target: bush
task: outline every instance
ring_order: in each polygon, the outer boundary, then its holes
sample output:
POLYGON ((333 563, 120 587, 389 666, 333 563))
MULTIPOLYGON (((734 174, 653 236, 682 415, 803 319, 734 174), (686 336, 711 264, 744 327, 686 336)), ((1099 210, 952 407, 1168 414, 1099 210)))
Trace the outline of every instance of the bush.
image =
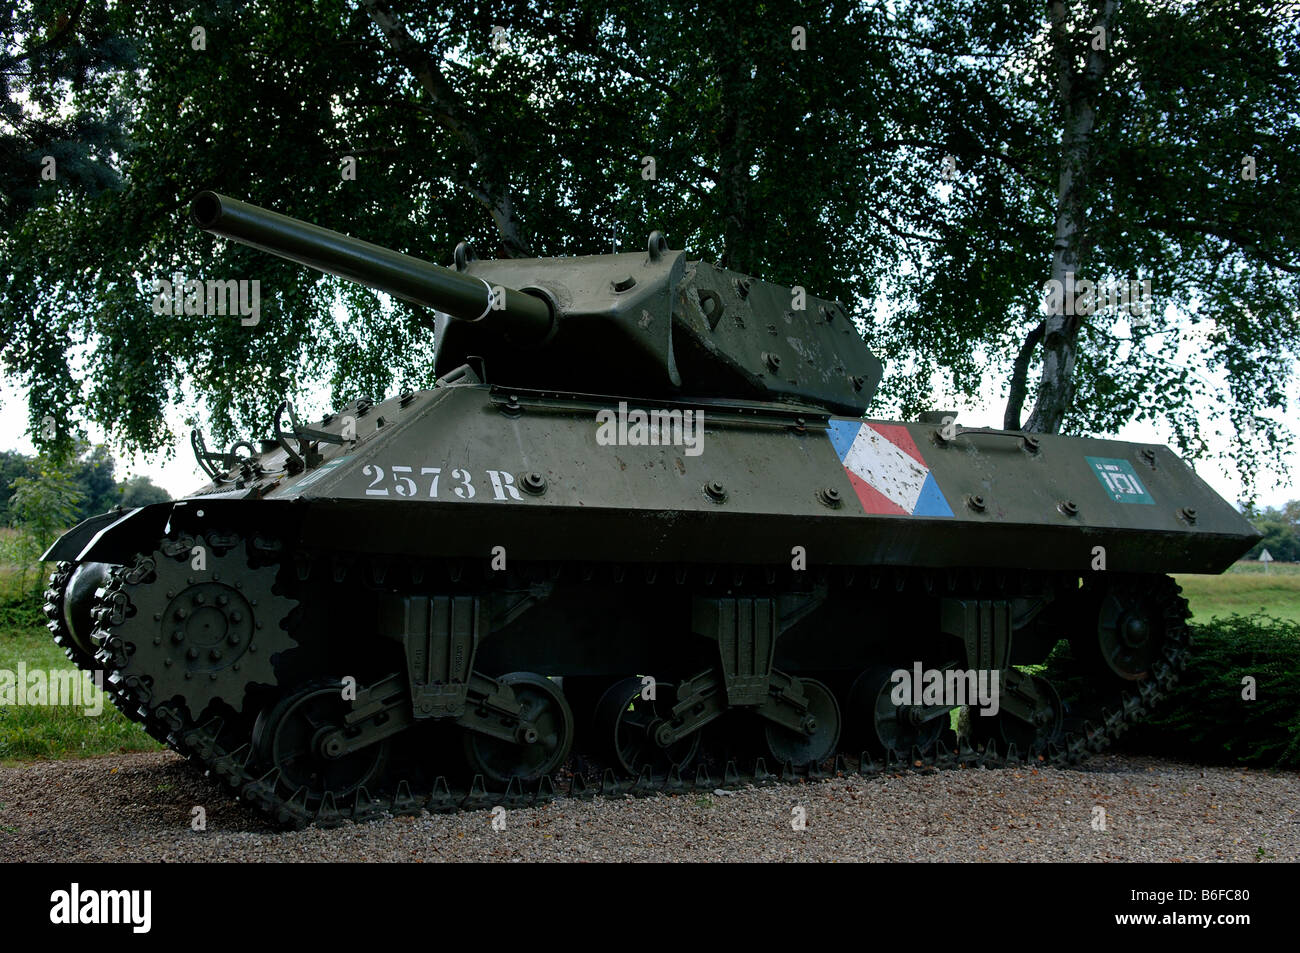
POLYGON ((45 626, 46 620, 42 603, 31 595, 20 598, 0 598, 0 629, 15 628, 28 629, 45 626))
POLYGON ((43 588, 47 571, 40 561, 41 555, 74 520, 82 494, 64 466, 42 458, 37 463, 36 475, 16 478, 11 484, 12 492, 8 506, 10 520, 18 532, 15 536, 7 534, 3 541, 3 562, 13 566, 18 578, 18 591, 36 600, 43 588))
POLYGON ((1123 737, 1123 747, 1159 755, 1181 757, 1201 763, 1234 763, 1270 768, 1300 768, 1300 624, 1259 614, 1219 617, 1207 624, 1193 625, 1193 656, 1172 695, 1160 705, 1151 721, 1123 737), (1254 680, 1254 701, 1243 698, 1246 677, 1254 680))

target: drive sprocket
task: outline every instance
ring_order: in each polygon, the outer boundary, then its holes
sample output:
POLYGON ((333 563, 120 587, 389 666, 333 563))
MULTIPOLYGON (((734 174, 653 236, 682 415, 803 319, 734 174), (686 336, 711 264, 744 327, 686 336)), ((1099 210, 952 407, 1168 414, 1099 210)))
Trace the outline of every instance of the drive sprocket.
POLYGON ((278 565, 261 559, 251 561, 246 545, 236 537, 216 534, 164 540, 155 552, 114 570, 110 582, 98 599, 93 638, 99 647, 95 658, 111 672, 110 680, 125 687, 148 712, 170 701, 183 706, 195 721, 216 700, 238 712, 243 710, 248 689, 254 685, 276 685, 274 657, 298 644, 285 625, 297 601, 275 591, 278 565))

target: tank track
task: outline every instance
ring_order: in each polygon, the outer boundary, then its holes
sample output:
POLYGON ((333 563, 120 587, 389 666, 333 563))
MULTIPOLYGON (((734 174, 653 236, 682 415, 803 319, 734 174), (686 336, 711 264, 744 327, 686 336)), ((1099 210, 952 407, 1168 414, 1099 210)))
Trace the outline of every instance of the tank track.
MULTIPOLYGON (((43 609, 54 642, 63 650, 66 657, 81 670, 92 673, 105 670, 96 657, 88 654, 79 647, 67 625, 64 610, 64 599, 67 587, 78 564, 71 561, 59 561, 51 575, 50 584, 44 594, 45 601, 43 609)), ((113 676, 109 672, 104 688, 112 704, 127 718, 140 724, 150 736, 161 743, 168 744, 168 730, 149 711, 138 706, 128 693, 111 690, 108 681, 113 676)))
MULTIPOLYGON (((482 810, 499 805, 512 809, 547 803, 561 797, 583 798, 680 794, 822 780, 838 776, 885 777, 903 772, 1032 766, 1073 767, 1106 748, 1129 728, 1141 722, 1176 683, 1190 653, 1189 611, 1174 580, 1161 576, 1150 576, 1170 623, 1148 678, 1103 695, 1064 696, 1071 710, 1057 741, 1021 753, 1013 743, 1001 752, 992 740, 973 749, 963 737, 952 751, 940 740, 929 751, 890 752, 875 760, 866 752, 841 751, 819 763, 768 765, 763 758, 742 765, 733 760, 684 771, 674 764, 664 777, 653 777, 646 768, 637 779, 621 778, 588 754, 572 753, 558 783, 550 775, 528 785, 513 777, 507 786, 491 785, 477 774, 466 788, 438 775, 431 785, 403 780, 388 784, 391 795, 373 794, 363 786, 344 799, 327 792, 316 807, 308 802, 305 789, 288 790, 275 769, 258 774, 251 741, 232 748, 220 742, 225 719, 217 716, 194 720, 183 707, 165 704, 152 707, 138 680, 122 678, 120 656, 101 648, 95 660, 83 659, 62 627, 60 581, 65 583, 73 567, 61 563, 53 575, 46 608, 52 632, 74 662, 107 670, 106 688, 117 707, 157 738, 219 780, 234 793, 285 827, 331 827, 383 817, 482 810)), ((102 628, 112 613, 130 612, 128 590, 152 570, 151 557, 139 557, 132 565, 113 568, 110 584, 96 594, 95 616, 102 628)), ((950 570, 908 571, 921 574, 921 584, 931 591, 953 584, 950 570)), ((106 631, 96 631, 95 641, 106 644, 110 637, 106 631)))
POLYGON ((78 647, 69 630, 64 615, 64 594, 77 565, 74 561, 59 561, 51 575, 49 585, 43 595, 45 600, 43 610, 47 620, 47 628, 51 633, 54 641, 64 652, 65 656, 82 670, 94 671, 98 668, 92 656, 88 655, 78 647))

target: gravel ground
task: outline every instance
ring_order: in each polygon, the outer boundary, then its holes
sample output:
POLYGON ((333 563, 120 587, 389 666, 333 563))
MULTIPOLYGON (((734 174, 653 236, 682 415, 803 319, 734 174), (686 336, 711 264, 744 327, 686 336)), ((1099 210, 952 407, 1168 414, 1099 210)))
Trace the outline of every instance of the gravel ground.
POLYGON ((331 830, 279 831, 170 753, 0 766, 0 859, 7 861, 787 861, 1295 861, 1300 859, 1300 774, 1203 767, 1154 759, 1114 755, 1099 758, 1080 769, 961 770, 870 779, 848 778, 708 795, 562 802, 505 814, 505 830, 493 830, 490 812, 392 819, 331 830), (207 831, 190 830, 193 807, 206 810, 207 831), (1093 830, 1096 806, 1105 808, 1106 830, 1093 830), (807 827, 794 831, 795 808, 803 808, 807 827))

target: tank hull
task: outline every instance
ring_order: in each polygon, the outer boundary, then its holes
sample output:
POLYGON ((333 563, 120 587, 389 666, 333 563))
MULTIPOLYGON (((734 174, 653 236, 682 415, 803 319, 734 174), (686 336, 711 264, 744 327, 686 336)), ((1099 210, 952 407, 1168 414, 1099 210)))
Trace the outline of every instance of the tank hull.
MULTIPOLYGON (((342 536, 360 551, 486 559, 497 545, 518 559, 781 564, 802 546, 808 565, 963 567, 1091 571, 1103 549, 1102 566, 1115 572, 1220 573, 1254 544, 1257 531, 1166 447, 1099 439, 1037 435, 1031 452, 1020 433, 960 432, 944 441, 941 425, 848 419, 774 405, 712 403, 680 405, 560 396, 463 385, 418 393, 402 407, 398 400, 378 404, 356 423, 361 437, 355 444, 327 447, 320 465, 295 477, 274 469, 282 460, 269 457, 263 477, 242 487, 212 487, 178 504, 157 505, 151 523, 174 505, 205 507, 214 519, 236 507, 256 508, 307 546, 326 546, 342 536), (704 418, 690 445, 636 445, 636 412, 701 412, 704 418), (619 405, 632 420, 620 444, 602 445, 605 435, 618 439, 619 405), (543 477, 541 492, 529 492, 523 478, 530 473, 543 477), (607 433, 600 433, 602 411, 614 415, 607 433)), ((74 547, 85 532, 52 549, 50 558, 103 559, 98 547, 74 547)), ((110 546, 114 530, 98 541, 110 546)))
POLYGON ((263 497, 269 501, 286 496, 320 505, 386 551, 425 553, 432 538, 439 551, 466 557, 486 555, 485 546, 508 545, 520 558, 779 563, 802 545, 814 564, 1088 569, 1102 545, 1108 568, 1121 571, 1221 572, 1253 544, 1256 530, 1166 447, 1041 435, 1032 454, 1017 434, 977 434, 944 442, 936 425, 851 420, 784 408, 718 403, 683 407, 468 388, 451 388, 423 414, 413 401, 387 434, 380 433, 310 485, 290 481, 263 497), (705 415, 696 446, 600 445, 598 414, 614 413, 610 429, 616 437, 620 408, 626 408, 623 441, 637 438, 634 413, 693 411, 705 415), (542 474, 547 488, 539 496, 517 489, 528 471, 542 474), (1139 492, 1118 494, 1102 478, 1115 471, 1139 492), (723 486, 720 500, 706 490, 714 482, 723 486), (432 470, 445 475, 434 493, 432 470), (839 499, 835 506, 823 501, 828 489, 839 499))
POLYGON ((679 784, 688 764, 740 778, 732 762, 759 754, 746 778, 760 778, 767 763, 821 764, 836 755, 950 761, 958 750, 996 764, 1025 755, 1069 764, 1106 745, 1171 685, 1187 653, 1186 606, 1164 572, 1220 572, 1255 543, 1256 531, 1166 447, 838 417, 802 406, 732 401, 648 402, 458 383, 372 405, 359 403, 281 438, 189 498, 88 521, 58 541, 46 557, 61 560, 50 594, 51 629, 79 666, 104 669, 120 709, 287 824, 367 817, 377 805, 475 806, 493 786, 547 797, 555 773, 594 763, 649 790, 679 784), (993 679, 992 712, 957 742, 947 717, 976 698, 890 699, 912 669, 948 678, 993 679), (1049 679, 1019 669, 1058 657, 1065 647, 1084 675, 1082 694, 1063 697, 1049 679), (90 595, 77 578, 108 579, 90 595))

